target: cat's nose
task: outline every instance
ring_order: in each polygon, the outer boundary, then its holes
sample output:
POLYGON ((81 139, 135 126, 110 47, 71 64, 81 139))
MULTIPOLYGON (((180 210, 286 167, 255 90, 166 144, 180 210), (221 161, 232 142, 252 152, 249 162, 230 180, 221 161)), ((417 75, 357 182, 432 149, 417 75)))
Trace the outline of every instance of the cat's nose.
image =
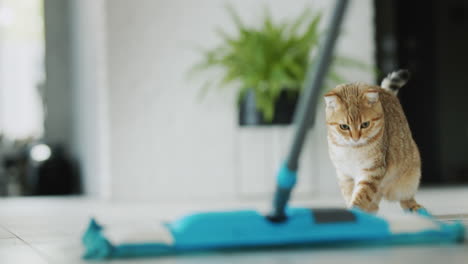
POLYGON ((352 131, 351 133, 351 137, 354 142, 358 142, 361 136, 361 135, 360 131, 352 131))

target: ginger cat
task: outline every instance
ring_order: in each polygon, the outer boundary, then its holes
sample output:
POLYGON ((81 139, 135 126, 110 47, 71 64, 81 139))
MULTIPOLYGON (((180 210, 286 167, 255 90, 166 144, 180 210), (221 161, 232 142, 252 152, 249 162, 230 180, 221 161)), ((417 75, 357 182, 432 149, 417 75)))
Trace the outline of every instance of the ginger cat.
POLYGON ((415 201, 414 197, 419 185, 421 174, 421 163, 418 148, 414 141, 406 118, 401 105, 396 95, 398 91, 409 80, 409 71, 401 70, 390 74, 383 80, 381 87, 360 83, 344 84, 338 86, 325 95, 326 107, 326 119, 328 130, 328 137, 329 153, 336 170, 341 190, 348 207, 357 207, 368 212, 377 212, 381 198, 391 201, 399 201, 402 209, 414 211, 423 207, 415 201))

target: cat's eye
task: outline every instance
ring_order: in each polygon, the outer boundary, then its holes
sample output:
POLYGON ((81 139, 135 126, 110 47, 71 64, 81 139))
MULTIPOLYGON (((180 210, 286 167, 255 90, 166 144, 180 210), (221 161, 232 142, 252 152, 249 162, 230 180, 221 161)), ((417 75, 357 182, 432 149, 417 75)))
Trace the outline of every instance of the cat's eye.
POLYGON ((348 130, 351 128, 347 125, 345 124, 341 124, 339 125, 340 129, 344 130, 348 130))
POLYGON ((370 123, 368 120, 367 122, 365 122, 361 124, 361 128, 365 128, 369 127, 370 123))

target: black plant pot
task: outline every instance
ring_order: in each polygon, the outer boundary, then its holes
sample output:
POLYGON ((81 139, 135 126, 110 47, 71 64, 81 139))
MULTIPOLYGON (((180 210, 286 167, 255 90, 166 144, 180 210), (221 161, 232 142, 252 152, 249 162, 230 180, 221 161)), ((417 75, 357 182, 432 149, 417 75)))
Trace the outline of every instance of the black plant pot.
POLYGON ((294 114, 298 100, 298 93, 282 91, 275 105, 275 111, 273 119, 271 122, 265 120, 262 113, 257 109, 255 94, 253 91, 248 91, 244 97, 241 101, 239 107, 239 126, 254 126, 277 125, 288 125, 292 123, 294 114))

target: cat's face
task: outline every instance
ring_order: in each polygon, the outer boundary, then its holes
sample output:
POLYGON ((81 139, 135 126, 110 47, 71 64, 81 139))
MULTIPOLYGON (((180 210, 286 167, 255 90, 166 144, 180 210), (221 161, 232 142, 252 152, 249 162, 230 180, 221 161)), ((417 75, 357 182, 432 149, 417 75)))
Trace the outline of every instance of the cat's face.
POLYGON ((330 138, 335 144, 345 146, 357 146, 364 145, 376 138, 383 132, 384 119, 383 110, 379 97, 379 90, 373 88, 362 84, 350 84, 346 85, 340 85, 325 95, 326 107, 326 119, 330 138))

